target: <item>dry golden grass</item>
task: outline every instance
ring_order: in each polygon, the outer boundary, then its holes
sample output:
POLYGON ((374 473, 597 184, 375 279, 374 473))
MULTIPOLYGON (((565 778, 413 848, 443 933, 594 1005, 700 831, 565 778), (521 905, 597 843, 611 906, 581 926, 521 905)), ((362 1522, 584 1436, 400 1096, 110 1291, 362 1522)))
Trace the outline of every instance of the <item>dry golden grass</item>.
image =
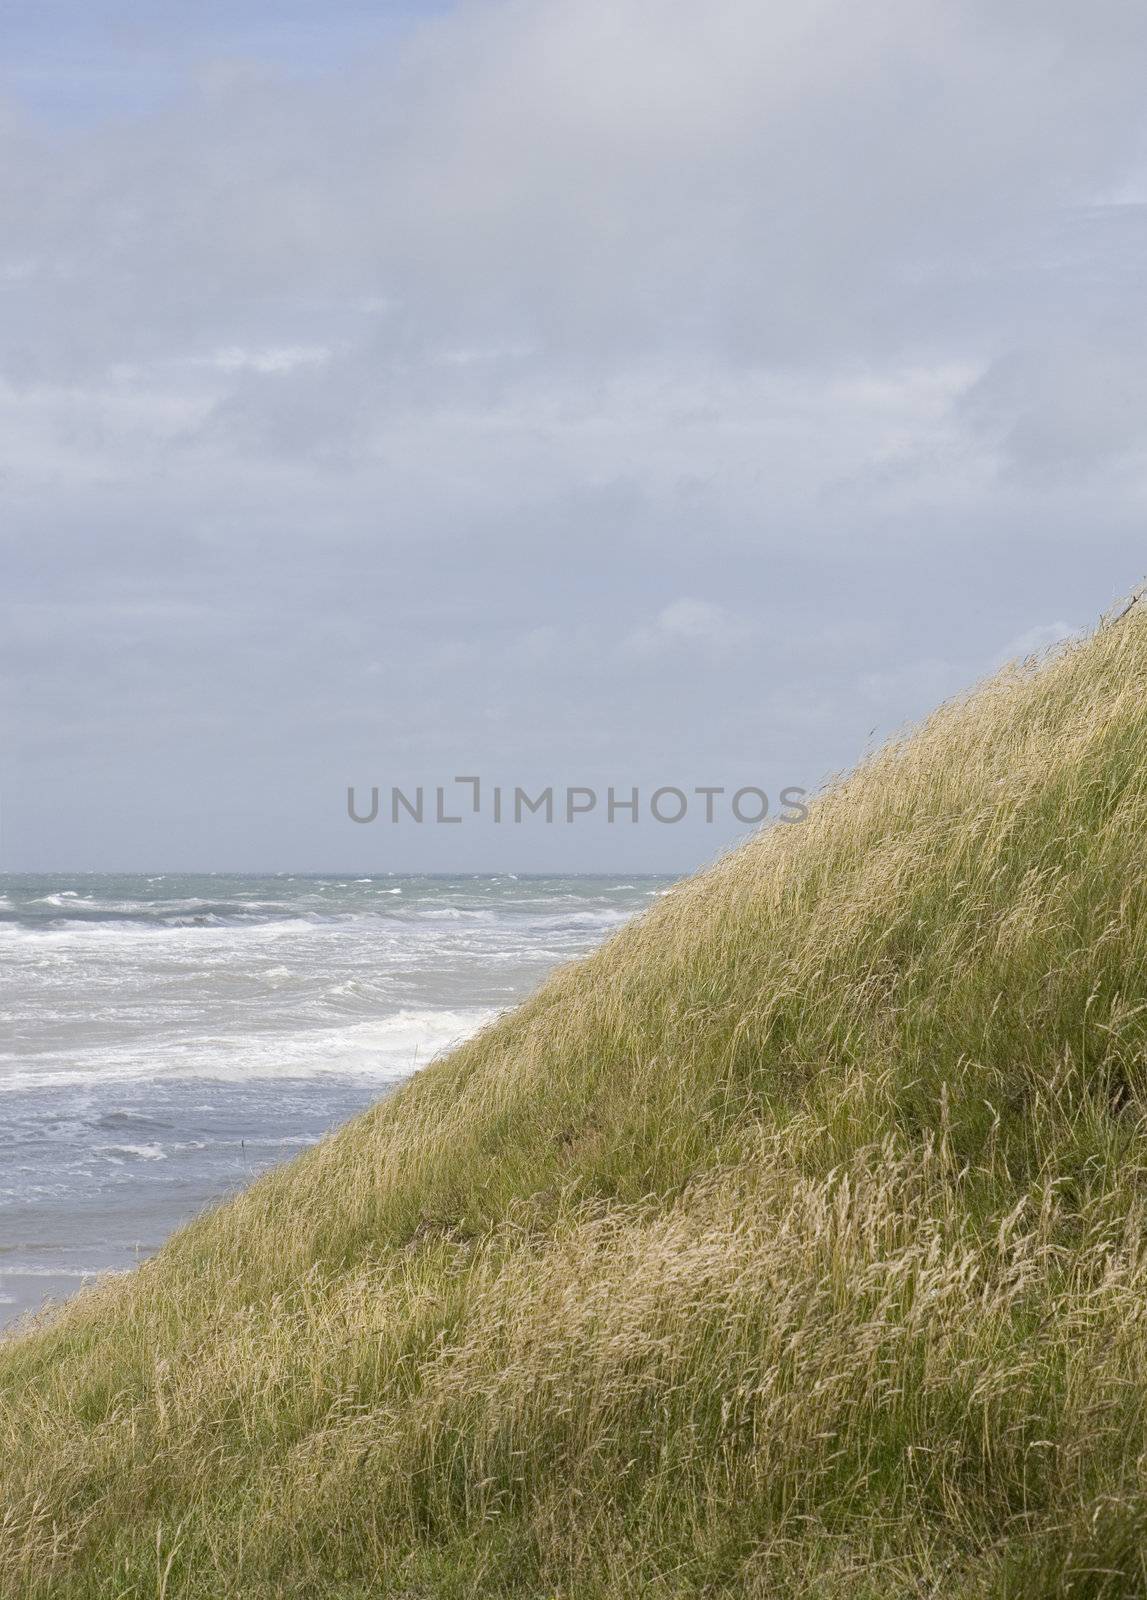
POLYGON ((536 997, 340 1133, 186 1230, 138 1272, 77 1298, 47 1325, 0 1348, 0 1595, 15 1597, 524 1596, 585 1600, 646 1596, 1083 1596, 1147 1594, 1147 872, 1147 624, 1135 612, 1043 667, 1012 670, 874 758, 820 801, 804 825, 774 828, 677 890, 595 955, 557 974, 536 997))

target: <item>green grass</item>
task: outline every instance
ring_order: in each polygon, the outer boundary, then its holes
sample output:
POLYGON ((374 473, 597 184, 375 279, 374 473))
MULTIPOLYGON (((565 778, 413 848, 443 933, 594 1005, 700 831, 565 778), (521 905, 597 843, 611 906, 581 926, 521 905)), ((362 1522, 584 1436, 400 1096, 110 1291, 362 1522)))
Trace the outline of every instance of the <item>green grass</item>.
POLYGON ((7 1597, 528 1597, 549 1600, 682 1597, 1147 1596, 1147 623, 1135 612, 1048 664, 1009 672, 878 755, 819 801, 805 824, 774 827, 667 897, 591 957, 560 972, 531 1000, 336 1135, 182 1232, 143 1268, 73 1300, 46 1325, 0 1347, 0 1594, 7 1597))

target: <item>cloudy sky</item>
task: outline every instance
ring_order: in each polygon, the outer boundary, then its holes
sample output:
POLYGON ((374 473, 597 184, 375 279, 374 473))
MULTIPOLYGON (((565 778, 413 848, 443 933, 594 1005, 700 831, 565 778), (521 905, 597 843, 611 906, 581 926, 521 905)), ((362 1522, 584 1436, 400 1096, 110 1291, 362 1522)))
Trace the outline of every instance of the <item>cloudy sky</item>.
POLYGON ((810 787, 1006 658, 1083 628, 1147 572, 1147 157, 1143 88, 1147 11, 1137 0, 811 0, 471 0, 455 5, 348 0, 7 1, 0 15, 0 868, 683 869, 711 855, 739 831, 727 814, 680 824, 353 825, 345 793, 482 775, 488 785, 810 787))

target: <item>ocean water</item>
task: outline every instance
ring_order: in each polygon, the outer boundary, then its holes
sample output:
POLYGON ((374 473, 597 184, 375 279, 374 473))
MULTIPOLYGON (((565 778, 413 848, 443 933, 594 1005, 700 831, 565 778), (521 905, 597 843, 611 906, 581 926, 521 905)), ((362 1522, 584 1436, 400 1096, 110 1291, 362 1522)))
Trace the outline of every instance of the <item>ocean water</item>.
POLYGON ((666 889, 667 880, 644 878, 107 876, 0 876, 0 1326, 104 1272, 126 1269, 153 1252, 178 1225, 385 1094, 426 1062, 532 991, 555 965, 587 952, 666 889))

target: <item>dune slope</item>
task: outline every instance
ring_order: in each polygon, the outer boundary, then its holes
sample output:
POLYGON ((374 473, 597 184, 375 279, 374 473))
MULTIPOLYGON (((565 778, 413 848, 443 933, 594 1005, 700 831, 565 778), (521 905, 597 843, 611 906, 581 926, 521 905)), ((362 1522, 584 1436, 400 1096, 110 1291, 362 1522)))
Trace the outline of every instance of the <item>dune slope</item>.
POLYGON ((6 1597, 541 1596, 1080 1596, 1147 1594, 1147 622, 1136 610, 1048 664, 1009 671, 877 756, 819 800, 807 823, 775 827, 660 901, 649 914, 378 1107, 177 1236, 145 1267, 74 1300, 47 1325, 0 1347, 0 1593, 6 1597))

